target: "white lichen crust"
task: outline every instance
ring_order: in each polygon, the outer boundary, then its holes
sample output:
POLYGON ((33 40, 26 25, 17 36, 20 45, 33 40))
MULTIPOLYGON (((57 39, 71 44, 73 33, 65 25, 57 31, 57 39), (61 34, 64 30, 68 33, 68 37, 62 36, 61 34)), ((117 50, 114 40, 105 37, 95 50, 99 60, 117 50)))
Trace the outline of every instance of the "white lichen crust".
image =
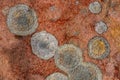
POLYGON ((78 67, 73 70, 69 71, 68 77, 69 75, 69 80, 102 80, 102 73, 98 66, 92 63, 86 63, 82 62, 84 63, 80 63, 78 67))
POLYGON ((47 76, 45 80, 68 80, 68 77, 65 75, 61 73, 57 72, 56 72, 52 74, 51 73, 48 77, 47 76))
POLYGON ((98 22, 97 22, 95 26, 95 30, 98 34, 102 34, 102 33, 106 32, 108 27, 107 27, 106 23, 102 22, 104 21, 100 21, 98 22))
POLYGON ((54 55, 55 61, 55 63, 58 68, 66 72, 68 72, 68 71, 73 69, 78 66, 79 63, 83 61, 82 56, 82 50, 81 52, 80 48, 77 47, 72 44, 65 44, 62 46, 60 46, 56 52, 55 57, 54 55))
POLYGON ((98 36, 96 36, 91 39, 90 40, 88 44, 88 53, 91 58, 98 59, 103 59, 107 57, 109 55, 110 51, 110 46, 108 42, 105 38, 98 36))
POLYGON ((24 36, 32 34, 34 31, 35 33, 36 28, 38 27, 37 16, 34 10, 27 6, 28 5, 22 4, 18 4, 18 5, 11 7, 8 13, 7 18, 7 25, 10 31, 11 32, 15 34, 15 35, 24 36))
POLYGON ((31 45, 33 53, 38 56, 38 57, 42 59, 47 60, 54 56, 55 52, 58 47, 58 42, 56 38, 51 34, 46 32, 47 31, 43 31, 36 33, 32 36, 31 41, 31 45))
POLYGON ((102 8, 101 4, 98 2, 96 1, 89 4, 89 9, 91 13, 97 14, 101 12, 102 8))

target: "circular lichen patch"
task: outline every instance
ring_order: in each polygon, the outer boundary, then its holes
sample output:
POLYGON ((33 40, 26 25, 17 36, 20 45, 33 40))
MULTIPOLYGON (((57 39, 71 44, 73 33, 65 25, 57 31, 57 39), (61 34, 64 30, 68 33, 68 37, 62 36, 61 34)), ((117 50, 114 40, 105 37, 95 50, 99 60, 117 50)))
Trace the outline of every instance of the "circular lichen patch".
POLYGON ((51 34, 46 32, 47 31, 43 31, 36 33, 32 36, 31 41, 31 45, 33 53, 42 59, 46 59, 45 60, 49 59, 54 56, 55 52, 58 47, 58 42, 56 38, 51 34))
POLYGON ((107 31, 107 26, 105 22, 101 21, 100 21, 96 23, 95 27, 95 31, 99 34, 101 34, 107 31))
POLYGON ((26 5, 24 4, 19 4, 15 6, 10 8, 9 12, 7 16, 7 24, 10 31, 16 35, 23 36, 29 35, 33 33, 34 31, 35 33, 35 31, 38 26, 37 17, 35 11, 26 5))
POLYGON ((102 80, 102 75, 101 71, 95 64, 91 63, 80 63, 78 67, 68 72, 70 73, 68 74, 69 76, 69 80, 102 80))
POLYGON ((61 73, 57 72, 56 72, 52 74, 51 73, 48 77, 47 76, 45 80, 68 80, 68 77, 65 75, 61 73))
POLYGON ((60 46, 56 52, 55 57, 55 62, 57 67, 66 72, 70 70, 76 68, 74 67, 78 66, 78 63, 82 61, 82 54, 81 50, 77 47, 71 44, 65 44, 62 46, 60 46))
POLYGON ((89 4, 89 9, 91 13, 97 14, 101 12, 102 8, 101 4, 98 2, 96 1, 89 4))
POLYGON ((109 44, 105 38, 96 36, 97 37, 94 37, 90 40, 88 45, 89 49, 89 56, 96 59, 102 59, 106 58, 109 54, 110 52, 110 48, 109 44))

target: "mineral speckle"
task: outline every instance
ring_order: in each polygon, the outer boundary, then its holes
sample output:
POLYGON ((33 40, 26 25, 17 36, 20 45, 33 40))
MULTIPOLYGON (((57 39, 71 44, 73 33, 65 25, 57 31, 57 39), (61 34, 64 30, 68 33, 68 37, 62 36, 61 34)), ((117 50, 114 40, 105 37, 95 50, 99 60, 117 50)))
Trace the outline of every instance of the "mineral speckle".
POLYGON ((73 70, 72 69, 69 73, 69 79, 72 80, 102 80, 102 75, 101 71, 95 64, 91 63, 80 63, 78 67, 73 70))

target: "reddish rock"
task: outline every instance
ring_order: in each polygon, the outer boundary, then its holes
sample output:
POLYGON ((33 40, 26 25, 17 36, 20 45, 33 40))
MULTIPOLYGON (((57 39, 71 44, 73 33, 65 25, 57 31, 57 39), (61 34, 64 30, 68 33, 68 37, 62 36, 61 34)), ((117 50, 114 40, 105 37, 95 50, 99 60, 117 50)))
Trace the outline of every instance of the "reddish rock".
POLYGON ((22 80, 33 79, 37 80, 37 79, 41 80, 48 76, 50 74, 54 72, 60 72, 65 73, 56 67, 56 66, 53 58, 46 61, 39 58, 33 54, 31 48, 30 44, 30 40, 32 35, 24 37, 22 37, 16 36, 9 31, 7 27, 6 21, 7 19, 6 15, 7 13, 7 9, 15 5, 23 3, 33 8, 36 12, 38 17, 38 21, 39 25, 36 31, 37 32, 44 30, 52 34, 58 39, 59 43, 59 45, 62 45, 66 43, 72 43, 78 46, 82 49, 83 53, 84 61, 87 62, 92 62, 99 66, 103 74, 103 80, 120 80, 120 62, 119 54, 115 53, 120 51, 120 12, 119 7, 120 1, 118 0, 99 0, 102 6, 102 12, 99 14, 94 14, 90 13, 88 7, 91 2, 96 1, 94 0, 76 0, 79 1, 79 5, 77 1, 77 5, 76 6, 75 0, 0 0, 0 52, 0 79, 3 80, 22 80), (88 49, 87 45, 89 40, 96 35, 105 37, 108 41, 110 45, 110 51, 111 49, 110 55, 106 58, 102 60, 96 60, 88 56, 88 49), (108 26, 108 30, 103 34, 100 35, 95 32, 94 27, 95 23, 99 21, 101 21, 99 20, 105 21, 108 26), (56 6, 57 8, 54 12, 48 11, 51 6, 56 6), (113 61, 109 60, 113 57, 113 61))

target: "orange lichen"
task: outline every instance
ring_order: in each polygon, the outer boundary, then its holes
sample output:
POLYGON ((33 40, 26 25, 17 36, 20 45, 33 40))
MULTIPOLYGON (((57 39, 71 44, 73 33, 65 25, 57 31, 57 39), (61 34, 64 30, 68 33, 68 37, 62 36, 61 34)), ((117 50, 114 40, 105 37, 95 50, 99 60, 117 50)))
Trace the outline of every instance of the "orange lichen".
POLYGON ((105 51, 105 46, 104 42, 100 41, 101 40, 97 40, 93 42, 93 51, 92 52, 96 55, 100 55, 104 53, 105 51))
POLYGON ((98 36, 93 37, 91 40, 90 40, 88 45, 89 49, 89 56, 96 59, 103 59, 107 57, 109 55, 110 51, 110 47, 108 42, 105 38, 98 36))

